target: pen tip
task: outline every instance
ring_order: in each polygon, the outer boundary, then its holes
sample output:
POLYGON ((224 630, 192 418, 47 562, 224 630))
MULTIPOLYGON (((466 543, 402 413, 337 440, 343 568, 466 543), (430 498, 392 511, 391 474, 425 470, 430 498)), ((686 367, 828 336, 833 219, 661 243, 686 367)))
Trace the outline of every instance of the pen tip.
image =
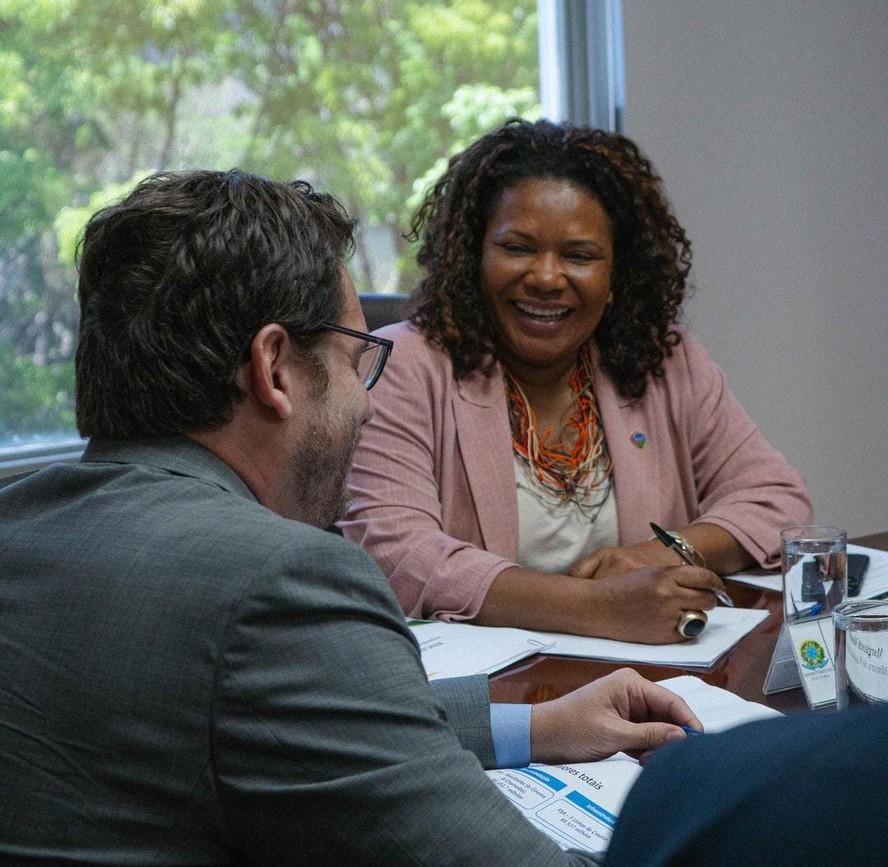
POLYGON ((725 606, 733 608, 735 605, 733 601, 729 595, 723 591, 721 591, 716 594, 717 597, 725 606))

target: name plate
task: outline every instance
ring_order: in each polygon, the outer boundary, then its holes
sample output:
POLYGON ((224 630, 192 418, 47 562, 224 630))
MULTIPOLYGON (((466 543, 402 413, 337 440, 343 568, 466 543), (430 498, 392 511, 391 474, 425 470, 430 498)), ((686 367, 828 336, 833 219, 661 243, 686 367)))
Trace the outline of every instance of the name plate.
POLYGON ((835 633, 832 617, 828 616, 783 624, 762 691, 766 694, 802 686, 809 706, 813 709, 836 703, 835 658, 835 633))

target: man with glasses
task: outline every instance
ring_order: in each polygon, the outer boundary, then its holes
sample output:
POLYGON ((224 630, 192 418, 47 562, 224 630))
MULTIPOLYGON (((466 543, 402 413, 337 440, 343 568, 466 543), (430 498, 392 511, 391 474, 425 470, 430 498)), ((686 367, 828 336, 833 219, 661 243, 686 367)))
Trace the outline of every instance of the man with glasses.
POLYGON ((5 864, 584 864, 588 856, 566 853, 522 819, 481 770, 483 764, 594 760, 621 749, 642 751, 683 736, 680 725, 700 726, 681 699, 626 671, 549 703, 491 709, 484 676, 428 685, 414 639, 381 572, 359 547, 323 530, 342 512, 347 466, 362 425, 372 411, 368 390, 382 373, 392 343, 365 333, 364 317, 343 263, 351 247, 353 224, 335 200, 300 182, 283 184, 234 171, 155 175, 88 221, 80 255, 80 340, 77 355, 77 420, 89 444, 79 465, 54 465, 0 491, 0 860, 5 864))

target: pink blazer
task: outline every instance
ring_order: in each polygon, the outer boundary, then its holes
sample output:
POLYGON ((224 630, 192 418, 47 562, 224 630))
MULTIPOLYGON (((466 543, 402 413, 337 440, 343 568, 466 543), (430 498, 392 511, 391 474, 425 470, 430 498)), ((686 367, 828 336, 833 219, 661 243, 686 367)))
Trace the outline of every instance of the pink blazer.
MULTIPOLYGON (((382 567, 407 615, 455 620, 475 617, 494 576, 515 563, 518 539, 518 511, 506 400, 500 368, 489 377, 477 372, 457 383, 448 354, 429 344, 410 323, 402 322, 377 332, 394 340, 394 349, 383 376, 373 390, 374 417, 365 425, 349 479, 352 501, 341 527, 346 536, 364 546, 382 567)), ((595 360, 594 386, 614 467, 614 480, 621 545, 650 539, 649 521, 671 529, 697 520, 719 525, 732 534, 763 567, 774 567, 779 561, 779 529, 811 521, 811 503, 800 476, 767 442, 727 386, 723 374, 695 339, 684 331, 682 341, 665 364, 666 376, 651 381, 644 397, 637 401, 620 397, 595 360)))

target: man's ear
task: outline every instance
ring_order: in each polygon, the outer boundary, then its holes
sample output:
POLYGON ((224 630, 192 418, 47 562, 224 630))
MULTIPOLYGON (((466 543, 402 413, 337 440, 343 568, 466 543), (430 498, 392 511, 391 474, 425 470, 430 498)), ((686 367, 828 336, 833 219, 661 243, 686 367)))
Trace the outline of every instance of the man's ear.
POLYGON ((258 403, 282 419, 290 418, 305 396, 302 383, 306 380, 300 368, 306 361, 295 353, 288 333, 284 327, 277 323, 271 323, 262 327, 252 340, 249 360, 242 365, 238 375, 238 384, 258 403))

